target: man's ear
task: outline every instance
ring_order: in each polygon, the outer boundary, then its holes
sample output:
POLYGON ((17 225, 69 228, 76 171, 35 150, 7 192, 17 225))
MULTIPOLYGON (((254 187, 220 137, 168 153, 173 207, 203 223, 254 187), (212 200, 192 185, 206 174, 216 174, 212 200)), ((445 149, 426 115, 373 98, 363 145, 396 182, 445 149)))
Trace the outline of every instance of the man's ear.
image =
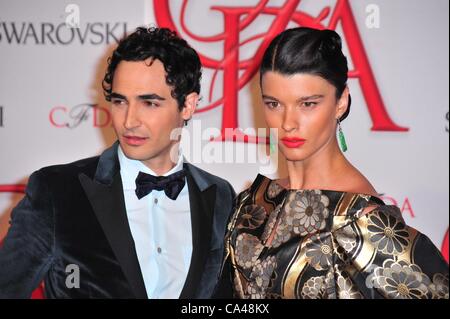
POLYGON ((199 101, 199 97, 198 93, 192 92, 194 93, 191 93, 186 96, 184 106, 182 110, 182 117, 184 121, 187 121, 191 119, 195 111, 199 101))
POLYGON ((336 119, 339 119, 344 115, 348 108, 349 104, 349 90, 348 85, 344 90, 340 98, 339 98, 336 110, 336 119))

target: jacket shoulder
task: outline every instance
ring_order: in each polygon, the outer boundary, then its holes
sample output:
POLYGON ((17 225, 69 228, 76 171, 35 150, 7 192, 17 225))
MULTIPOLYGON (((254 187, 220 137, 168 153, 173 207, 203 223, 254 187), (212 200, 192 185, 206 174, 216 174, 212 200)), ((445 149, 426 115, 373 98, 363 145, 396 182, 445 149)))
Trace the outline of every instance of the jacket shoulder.
POLYGON ((204 181, 205 181, 209 184, 215 184, 219 187, 219 191, 230 191, 233 198, 235 196, 235 192, 234 189, 230 183, 226 180, 218 176, 208 172, 192 164, 187 163, 188 168, 191 172, 191 173, 200 175, 204 181))
POLYGON ((41 175, 50 178, 63 178, 74 177, 78 178, 79 173, 83 173, 91 177, 93 177, 95 174, 99 160, 99 156, 90 157, 78 160, 71 163, 55 165, 44 167, 37 171, 41 175))

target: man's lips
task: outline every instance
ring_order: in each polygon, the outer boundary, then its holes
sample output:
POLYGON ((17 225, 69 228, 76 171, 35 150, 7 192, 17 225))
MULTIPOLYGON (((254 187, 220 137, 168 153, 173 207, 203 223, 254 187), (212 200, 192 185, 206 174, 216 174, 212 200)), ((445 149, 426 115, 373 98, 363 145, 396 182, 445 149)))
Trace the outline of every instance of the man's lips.
POLYGON ((294 137, 290 138, 287 137, 283 138, 281 140, 286 147, 291 148, 297 148, 303 145, 306 141, 305 139, 301 138, 294 137))
POLYGON ((123 137, 125 142, 129 145, 136 146, 141 145, 149 138, 144 137, 128 135, 124 135, 123 137))

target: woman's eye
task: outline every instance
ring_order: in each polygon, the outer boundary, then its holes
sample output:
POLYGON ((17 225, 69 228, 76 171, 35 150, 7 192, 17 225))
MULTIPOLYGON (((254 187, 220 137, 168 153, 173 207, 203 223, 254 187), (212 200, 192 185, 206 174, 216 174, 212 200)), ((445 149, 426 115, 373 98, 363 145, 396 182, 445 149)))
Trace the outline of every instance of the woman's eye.
POLYGON ((274 101, 268 101, 264 103, 270 108, 275 108, 279 106, 279 103, 274 101))

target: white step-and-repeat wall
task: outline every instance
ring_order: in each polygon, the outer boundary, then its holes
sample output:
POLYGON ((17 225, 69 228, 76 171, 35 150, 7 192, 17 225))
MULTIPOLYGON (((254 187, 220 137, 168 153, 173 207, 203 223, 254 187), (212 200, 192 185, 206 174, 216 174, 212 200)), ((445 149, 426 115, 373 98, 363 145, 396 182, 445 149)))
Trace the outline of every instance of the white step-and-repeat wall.
POLYGON ((186 157, 195 164, 229 180, 237 191, 242 191, 260 171, 272 177, 285 175, 286 171, 282 164, 277 171, 259 156, 266 148, 254 143, 208 141, 210 135, 218 137, 227 129, 240 129, 249 133, 251 128, 264 128, 258 84, 257 68, 265 42, 283 29, 300 25, 335 29, 343 36, 345 49, 351 63, 350 86, 353 99, 352 110, 343 126, 349 146, 348 157, 368 178, 388 203, 398 204, 407 222, 429 236, 448 255, 449 187, 449 0, 132 0, 37 0, 0 0, 0 239, 5 235, 11 210, 23 196, 21 192, 30 173, 44 166, 69 162, 98 154, 115 141, 108 105, 103 98, 101 83, 105 70, 107 58, 120 38, 140 25, 158 25, 176 29, 201 55, 204 66, 201 105, 182 142, 186 157))

